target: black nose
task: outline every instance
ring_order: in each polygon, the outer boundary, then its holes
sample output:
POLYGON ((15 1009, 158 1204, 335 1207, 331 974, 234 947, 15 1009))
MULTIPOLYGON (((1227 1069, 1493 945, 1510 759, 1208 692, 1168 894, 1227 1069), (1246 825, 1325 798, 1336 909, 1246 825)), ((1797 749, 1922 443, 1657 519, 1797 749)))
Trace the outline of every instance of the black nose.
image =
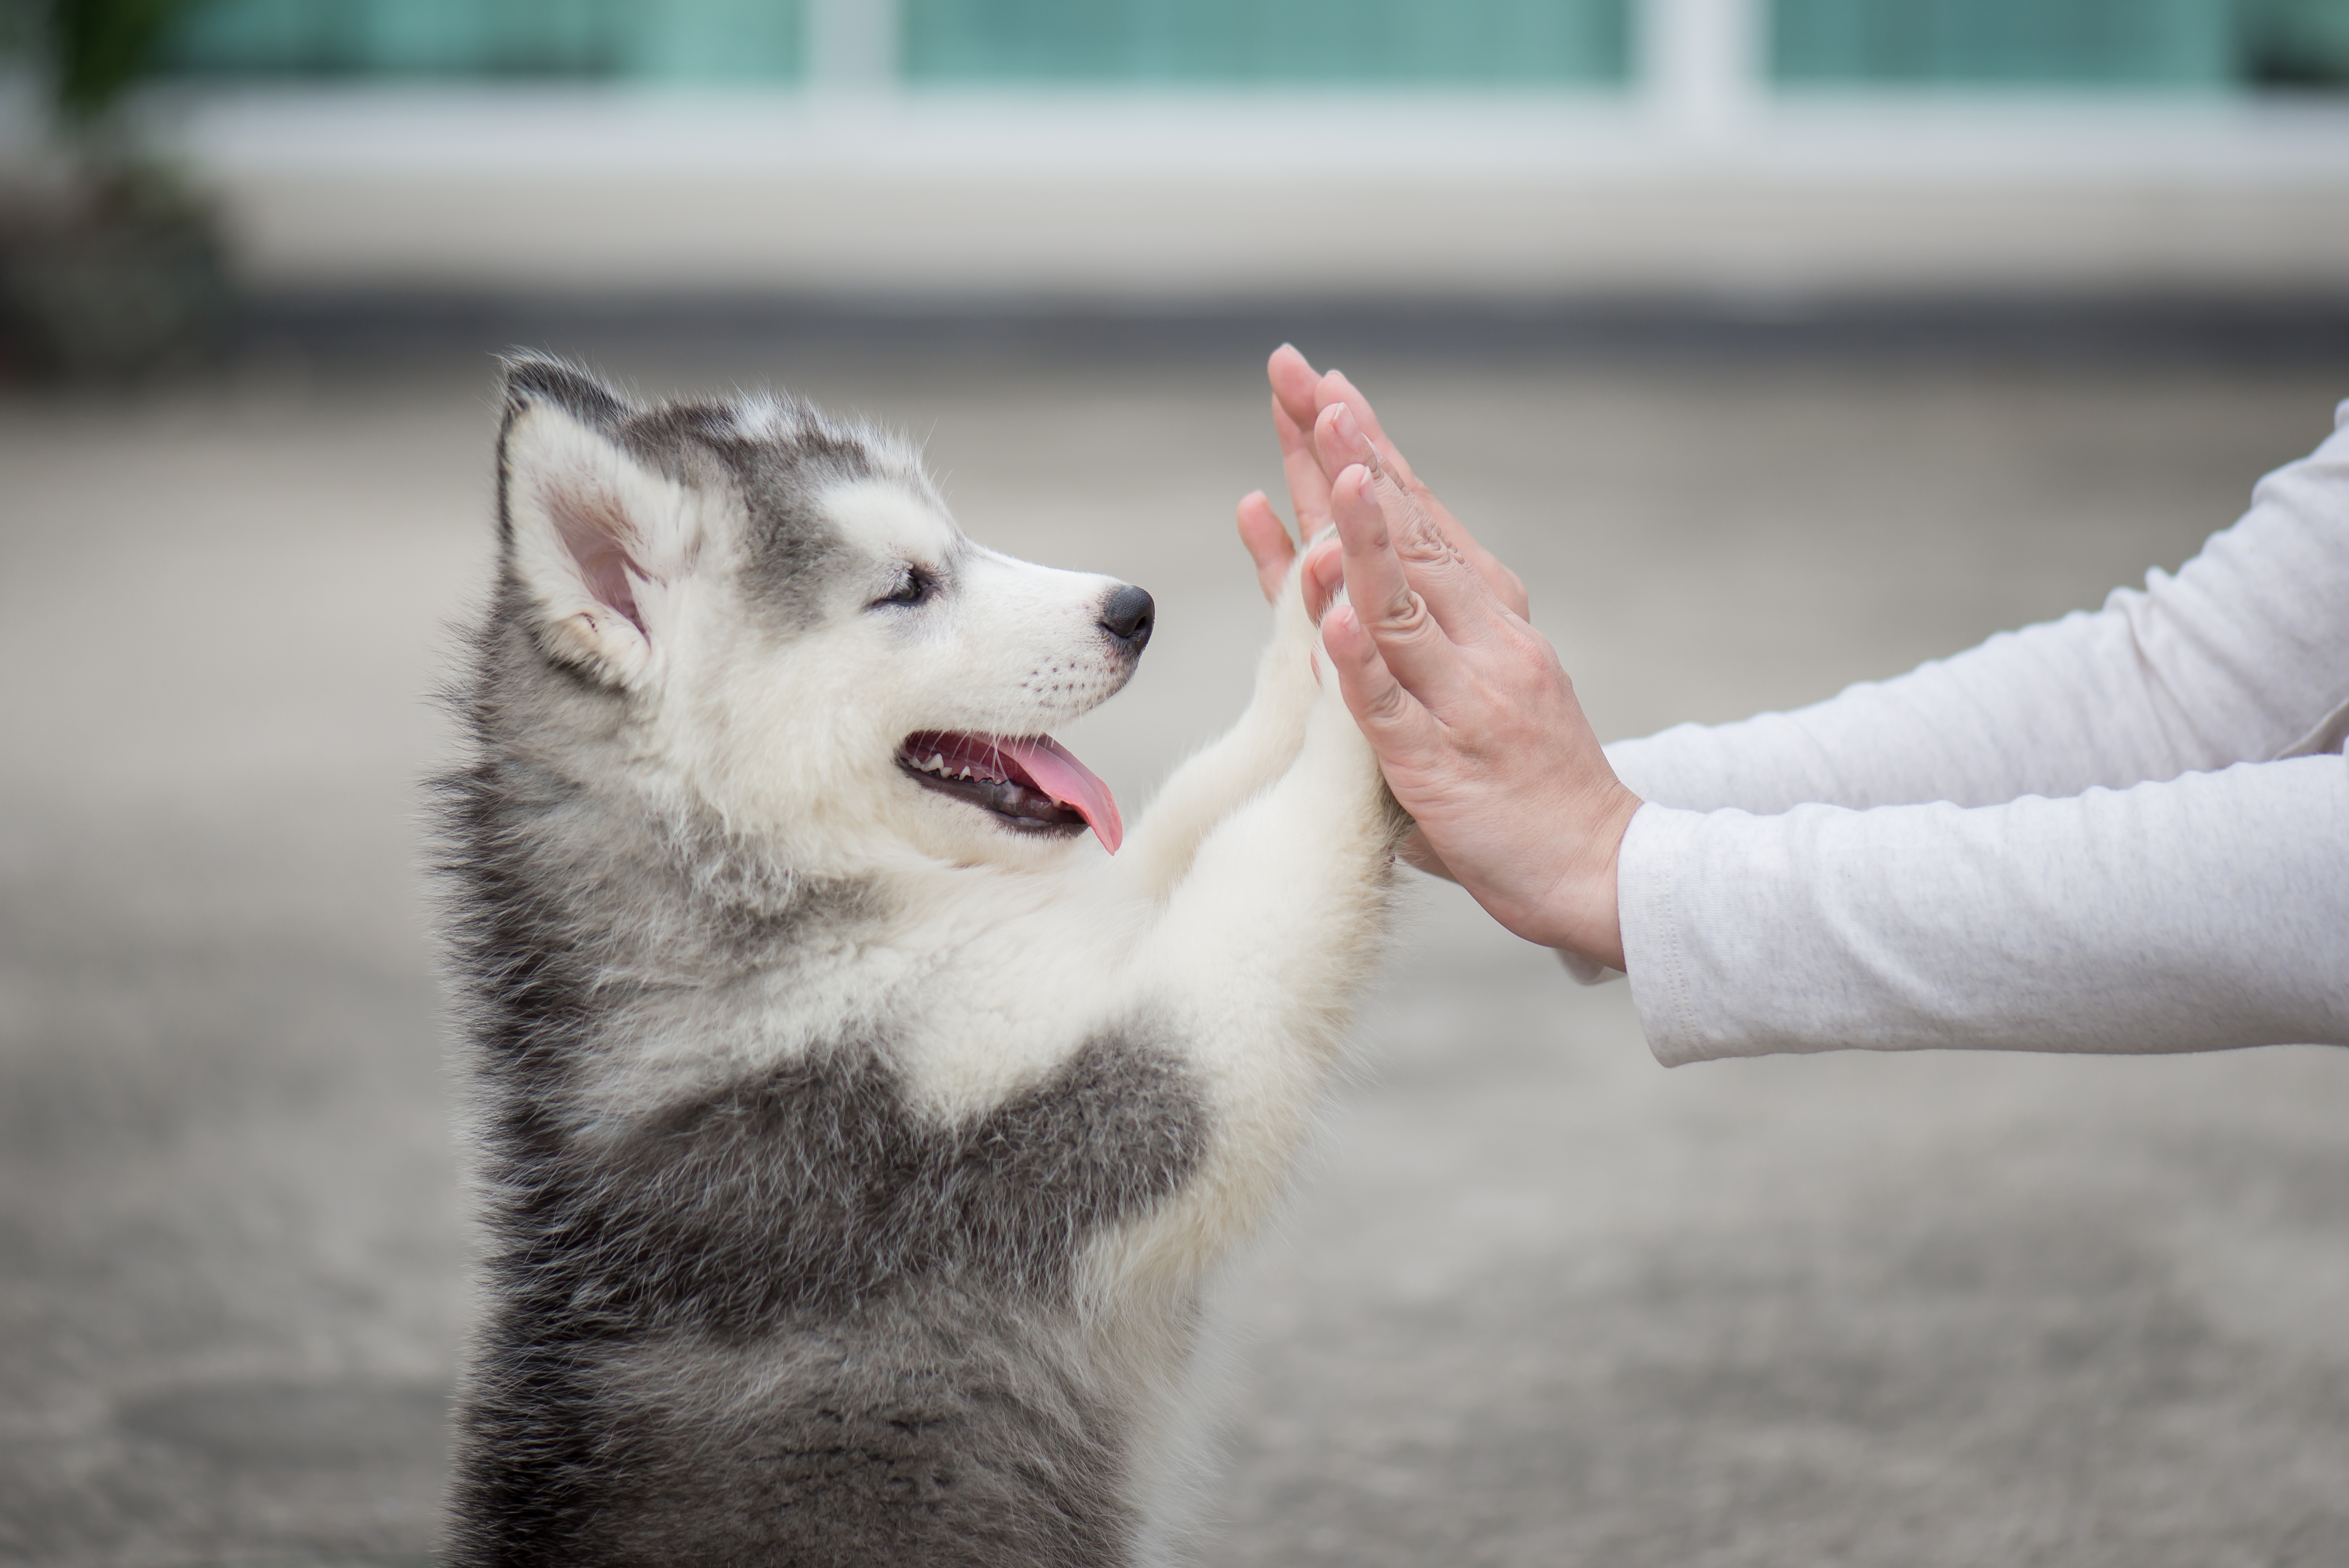
POLYGON ((1154 602, 1146 591, 1132 585, 1123 585, 1112 592, 1104 601, 1099 624, 1132 655, 1138 655, 1148 643, 1154 624, 1154 602))

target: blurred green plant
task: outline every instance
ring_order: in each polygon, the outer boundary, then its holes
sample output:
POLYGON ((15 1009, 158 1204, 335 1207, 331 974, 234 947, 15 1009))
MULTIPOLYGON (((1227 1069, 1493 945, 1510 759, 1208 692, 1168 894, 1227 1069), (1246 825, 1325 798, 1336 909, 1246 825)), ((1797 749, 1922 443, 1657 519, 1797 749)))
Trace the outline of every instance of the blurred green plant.
POLYGON ((45 93, 59 129, 72 139, 106 134, 129 91, 164 67, 167 47, 176 28, 202 5, 203 0, 0 0, 0 59, 19 62, 45 93))
POLYGON ((194 0, 49 0, 38 27, 47 47, 50 92, 60 123, 73 131, 101 126, 119 106, 126 94, 160 65, 163 47, 172 29, 194 8, 194 0))
POLYGON ((181 172, 147 150, 126 108, 134 89, 160 69, 171 32, 202 0, 0 0, 0 46, 23 61, 47 99, 63 158, 51 173, 0 192, 0 375, 52 374, 83 379, 115 379, 204 357, 219 341, 228 307, 228 284, 212 203, 181 172))
POLYGON ((2349 88, 2349 0, 2240 0, 2240 32, 2245 74, 2253 84, 2282 88, 2349 88))

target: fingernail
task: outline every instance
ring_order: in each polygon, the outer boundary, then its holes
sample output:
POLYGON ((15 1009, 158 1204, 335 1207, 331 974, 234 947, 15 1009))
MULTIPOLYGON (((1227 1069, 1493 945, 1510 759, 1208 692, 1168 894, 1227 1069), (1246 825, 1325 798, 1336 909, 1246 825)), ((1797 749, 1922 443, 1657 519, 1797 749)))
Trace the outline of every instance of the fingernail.
POLYGON ((1366 445, 1358 423, 1346 405, 1340 403, 1333 406, 1338 409, 1338 418, 1333 423, 1333 431, 1349 446, 1366 445))

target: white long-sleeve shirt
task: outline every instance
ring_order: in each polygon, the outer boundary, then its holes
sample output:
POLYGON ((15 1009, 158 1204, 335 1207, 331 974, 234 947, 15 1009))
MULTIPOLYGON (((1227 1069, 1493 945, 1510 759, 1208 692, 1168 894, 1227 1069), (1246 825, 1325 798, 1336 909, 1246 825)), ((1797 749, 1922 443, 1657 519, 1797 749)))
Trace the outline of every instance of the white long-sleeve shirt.
POLYGON ((2251 511, 2178 572, 2112 594, 2102 610, 2010 634, 1889 682, 1859 685, 1812 707, 1707 728, 1689 725, 1607 748, 1619 774, 1644 800, 1620 848, 1618 896, 1634 999, 1652 1049, 1664 1063, 1785 1051, 1941 1047, 2118 1052, 2179 1051, 2288 1042, 2349 1044, 2349 402, 2330 440, 2257 485, 2251 511))

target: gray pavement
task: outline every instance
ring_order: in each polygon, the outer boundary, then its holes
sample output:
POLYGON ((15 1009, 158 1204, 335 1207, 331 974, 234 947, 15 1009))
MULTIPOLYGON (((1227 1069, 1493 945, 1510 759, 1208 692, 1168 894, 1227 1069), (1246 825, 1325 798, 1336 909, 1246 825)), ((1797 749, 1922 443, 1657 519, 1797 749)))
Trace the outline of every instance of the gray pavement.
MULTIPOLYGON (((1423 888, 1361 1032, 1362 1064, 1283 1223, 1223 1286, 1229 1438, 1211 1559, 1237 1563, 2334 1567, 2349 1563, 2349 1053, 2300 1047, 2169 1060, 1847 1055, 1659 1070, 1621 986, 1582 992, 1449 889, 1423 888)), ((445 742, 426 692, 483 567, 492 408, 484 362, 454 355, 374 366, 254 366, 213 384, 118 399, 16 397, 0 407, 0 1563, 67 1565, 420 1563, 432 1547, 443 1399, 464 1326, 464 1245, 419 878, 417 780, 445 742)), ((1485 366, 1426 355, 1355 363, 1422 468, 1522 571, 1605 733, 1802 702, 2100 596, 2234 517, 2255 475, 2319 439, 2349 371, 1728 360, 1485 366)), ((876 356, 610 346, 605 364, 654 389, 774 377, 923 434, 971 531, 1018 553, 1123 573, 1159 595, 1160 635, 1130 692, 1065 736, 1129 800, 1239 707, 1261 614, 1226 521, 1234 495, 1275 480, 1252 363, 1099 363, 899 345, 876 356)))

